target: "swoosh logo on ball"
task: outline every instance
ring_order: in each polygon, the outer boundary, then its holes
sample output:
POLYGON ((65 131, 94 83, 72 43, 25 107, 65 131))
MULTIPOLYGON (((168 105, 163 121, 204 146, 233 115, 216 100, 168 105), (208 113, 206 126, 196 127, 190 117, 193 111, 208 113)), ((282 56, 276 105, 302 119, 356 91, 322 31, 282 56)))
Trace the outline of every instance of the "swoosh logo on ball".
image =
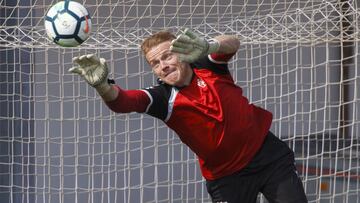
POLYGON ((85 16, 85 25, 84 32, 87 33, 89 32, 89 29, 88 18, 89 17, 85 16))

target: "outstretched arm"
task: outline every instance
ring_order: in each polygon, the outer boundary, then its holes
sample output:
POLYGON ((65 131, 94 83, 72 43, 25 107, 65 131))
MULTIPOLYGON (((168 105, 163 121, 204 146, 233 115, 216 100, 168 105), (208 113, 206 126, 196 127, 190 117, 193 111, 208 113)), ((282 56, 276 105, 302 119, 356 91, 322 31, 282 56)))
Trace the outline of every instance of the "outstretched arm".
POLYGON ((214 38, 214 39, 218 41, 219 45, 219 47, 217 51, 214 53, 223 54, 231 54, 237 52, 240 46, 240 42, 238 38, 236 36, 232 35, 221 35, 214 38))
POLYGON ((119 86, 108 84, 108 70, 105 58, 98 58, 92 54, 77 57, 73 58, 73 62, 78 65, 69 69, 70 72, 78 74, 85 79, 87 83, 96 89, 99 94, 103 99, 110 109, 116 112, 126 113, 135 111, 138 112, 145 112, 146 109, 150 102, 149 97, 143 91, 139 90, 122 90, 119 86))

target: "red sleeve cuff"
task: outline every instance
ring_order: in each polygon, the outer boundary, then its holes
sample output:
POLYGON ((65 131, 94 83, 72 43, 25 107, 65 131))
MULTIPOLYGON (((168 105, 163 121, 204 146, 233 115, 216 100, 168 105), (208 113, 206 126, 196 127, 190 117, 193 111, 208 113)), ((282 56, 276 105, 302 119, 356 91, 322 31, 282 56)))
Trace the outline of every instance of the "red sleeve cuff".
POLYGON ((119 113, 139 112, 145 112, 147 107, 150 103, 150 99, 144 91, 140 90, 124 90, 119 87, 119 86, 115 86, 112 88, 116 88, 118 92, 118 96, 117 97, 114 101, 106 102, 106 105, 113 111, 119 113))

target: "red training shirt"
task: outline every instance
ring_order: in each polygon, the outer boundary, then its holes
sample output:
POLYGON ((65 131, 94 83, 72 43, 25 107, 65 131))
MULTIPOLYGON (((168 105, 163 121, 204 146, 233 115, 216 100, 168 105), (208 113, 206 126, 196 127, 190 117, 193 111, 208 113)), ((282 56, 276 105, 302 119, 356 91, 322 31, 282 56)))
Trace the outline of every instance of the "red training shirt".
POLYGON ((168 127, 174 130, 180 138, 198 157, 202 173, 205 179, 212 180, 220 178, 234 173, 242 169, 249 163, 261 146, 269 130, 272 120, 272 115, 271 113, 248 102, 247 98, 242 95, 242 89, 235 84, 228 69, 227 62, 234 54, 225 55, 213 54, 194 63, 190 64, 194 72, 190 85, 180 88, 164 84, 162 84, 141 90, 123 90, 118 87, 119 95, 115 101, 106 103, 113 111, 122 113, 134 111, 143 112, 160 119, 166 123, 168 127))

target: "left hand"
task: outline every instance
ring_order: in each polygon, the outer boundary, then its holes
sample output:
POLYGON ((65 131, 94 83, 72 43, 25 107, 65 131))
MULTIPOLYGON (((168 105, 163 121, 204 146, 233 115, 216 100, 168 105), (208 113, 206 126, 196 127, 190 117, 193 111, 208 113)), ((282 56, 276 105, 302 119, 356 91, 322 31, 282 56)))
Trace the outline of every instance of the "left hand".
POLYGON ((97 58, 96 55, 92 54, 87 54, 89 55, 85 55, 78 57, 73 57, 73 62, 78 65, 69 69, 69 72, 75 73, 81 76, 85 79, 87 83, 96 88, 99 84, 107 83, 108 70, 106 62, 104 58, 97 58))
POLYGON ((179 35, 176 39, 174 39, 171 43, 170 51, 179 54, 179 60, 183 62, 186 62, 191 63, 197 60, 202 57, 215 52, 219 49, 219 42, 215 40, 211 42, 206 41, 205 39, 200 37, 190 30, 189 28, 185 29, 184 33, 179 35))

